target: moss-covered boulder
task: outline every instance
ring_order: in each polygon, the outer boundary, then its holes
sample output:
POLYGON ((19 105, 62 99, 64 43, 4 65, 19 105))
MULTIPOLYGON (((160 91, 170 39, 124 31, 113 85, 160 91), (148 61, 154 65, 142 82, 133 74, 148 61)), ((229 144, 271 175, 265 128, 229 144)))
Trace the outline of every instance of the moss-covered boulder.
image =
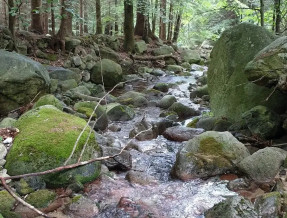
POLYGON ((145 52, 146 50, 147 52, 147 43, 146 45, 145 41, 141 40, 136 42, 135 43, 135 49, 136 53, 141 54, 145 52))
POLYGON ((52 79, 56 79, 60 81, 63 81, 73 79, 77 82, 80 82, 81 78, 81 75, 71 70, 60 67, 48 66, 47 69, 49 72, 50 78, 52 79))
POLYGON ((111 103, 106 105, 106 112, 109 119, 113 121, 125 121, 133 119, 135 115, 135 113, 133 109, 125 105, 122 105, 118 103, 111 103))
POLYGON ((153 50, 152 53, 156 56, 162 55, 166 55, 171 54, 175 52, 172 46, 170 46, 164 45, 160 47, 153 50))
POLYGON ((178 73, 182 73, 184 69, 182 66, 176 65, 168 65, 166 68, 166 70, 171 71, 177 74, 178 73))
POLYGON ((101 57, 104 59, 108 59, 113 61, 115 62, 119 62, 120 58, 119 54, 112 49, 107 47, 101 46, 99 48, 101 57))
POLYGON ((169 88, 169 85, 166 83, 158 83, 154 85, 153 89, 163 92, 168 92, 169 88))
POLYGON ((177 101, 175 96, 171 95, 167 95, 165 96, 158 102, 157 106, 164 109, 168 109, 171 105, 177 101))
POLYGON ((175 164, 174 165, 172 174, 178 178, 184 180, 196 178, 204 178, 217 175, 223 174, 229 172, 234 172, 237 164, 242 160, 250 155, 248 149, 240 142, 229 132, 219 132, 209 131, 197 136, 187 142, 182 149, 178 152, 175 164))
POLYGON ((46 207, 55 200, 57 195, 56 194, 55 192, 47 190, 48 189, 41 189, 43 190, 39 190, 28 195, 28 196, 25 200, 32 205, 37 208, 44 208, 46 207))
POLYGON ((5 115, 10 111, 30 102, 39 92, 43 93, 47 93, 49 90, 50 82, 50 78, 48 73, 44 66, 37 62, 27 57, 14 53, 0 50, 0 63, 1 67, 0 72, 0 115, 5 115))
POLYGON ((74 108, 77 112, 85 114, 89 118, 92 114, 96 106, 97 106, 97 108, 94 115, 94 120, 96 120, 96 123, 94 129, 97 130, 104 130, 107 128, 108 124, 108 119, 107 115, 103 106, 99 105, 99 103, 94 101, 86 101, 82 102, 77 102, 74 106, 74 108))
POLYGON ((91 71, 91 81, 97 84, 102 84, 102 77, 103 75, 104 85, 107 87, 112 87, 121 82, 123 78, 122 69, 120 65, 111 60, 107 59, 102 59, 101 61, 95 64, 91 71))
POLYGON ((0 128, 3 128, 14 127, 16 120, 12 118, 7 117, 3 119, 0 123, 0 128))
MULTIPOLYGON (((6 158, 7 160, 5 167, 8 171, 10 175, 15 175, 43 171, 61 166, 69 156, 80 133, 86 125, 85 120, 79 118, 65 113, 52 106, 43 106, 27 112, 17 121, 16 126, 21 132, 15 137, 13 146, 6 158)), ((97 178, 100 172, 100 163, 92 163, 87 165, 69 170, 42 176, 48 186, 54 187, 67 185, 76 181, 84 183, 97 178)), ((94 134, 91 134, 90 138, 83 156, 82 160, 87 160, 95 157, 100 149, 95 141, 94 134)), ((89 133, 89 128, 87 128, 80 139, 74 155, 69 163, 75 163, 85 143, 89 133)))
POLYGON ((198 51, 196 50, 192 50, 186 49, 182 51, 180 55, 183 61, 188 63, 191 64, 199 64, 201 60, 201 58, 198 51))
POLYGON ((37 101, 34 105, 34 109, 35 108, 46 105, 52 105, 59 109, 59 110, 63 110, 63 105, 54 95, 48 94, 49 95, 45 95, 41 97, 37 101))
POLYGON ((232 124, 232 123, 225 118, 207 117, 201 117, 196 124, 197 129, 198 128, 202 128, 206 130, 207 131, 212 131, 210 130, 217 131, 227 131, 232 124))
POLYGON ((1 191, 0 192, 0 212, 6 211, 10 211, 13 207, 16 202, 16 200, 5 190, 1 191))
POLYGON ((70 38, 66 37, 65 40, 65 48, 67 51, 71 51, 73 52, 76 47, 81 44, 81 40, 74 38, 70 38))
POLYGON ((255 106, 263 104, 270 108, 276 112, 280 112, 284 111, 287 105, 285 104, 278 104, 278 102, 286 102, 287 100, 286 96, 276 91, 266 102, 265 99, 269 96, 273 89, 259 86, 251 82, 248 82, 244 69, 247 63, 253 59, 258 52, 272 42, 275 38, 275 36, 264 28, 250 24, 243 23, 224 32, 221 37, 216 43, 211 54, 211 60, 208 71, 208 86, 210 97, 210 103, 211 109, 216 117, 223 116, 235 121, 241 118, 241 114, 255 106))
POLYGON ((248 200, 240 196, 235 196, 233 197, 229 197, 225 200, 214 206, 210 209, 205 212, 204 215, 207 218, 214 218, 218 217, 223 218, 256 218, 260 217, 256 211, 252 203, 248 200))
POLYGON ((253 180, 258 183, 263 183, 272 181, 278 172, 281 165, 282 166, 283 164, 287 154, 285 150, 279 148, 275 148, 267 147, 256 152, 242 160, 238 165, 239 169, 243 172, 247 174, 247 176, 251 178, 253 180))
POLYGON ((147 105, 148 104, 148 100, 146 99, 144 94, 137 92, 133 91, 129 91, 118 97, 118 102, 120 102, 122 104, 128 105, 132 105, 136 107, 143 107, 147 105))
POLYGON ((265 139, 269 139, 279 135, 282 129, 281 126, 281 120, 280 116, 267 108, 267 107, 259 105, 246 112, 242 114, 242 117, 251 133, 265 139))
POLYGON ((206 85, 203 86, 199 87, 195 89, 195 90, 190 93, 190 98, 192 99, 197 97, 201 98, 202 96, 210 94, 208 92, 208 86, 206 85))
POLYGON ((263 86, 270 87, 278 85, 278 89, 287 92, 287 84, 286 80, 287 76, 286 69, 287 43, 287 35, 279 38, 262 50, 255 56, 253 60, 248 63, 245 68, 245 73, 249 81, 256 81, 253 83, 263 86))
POLYGON ((168 109, 170 111, 172 111, 176 113, 180 119, 184 119, 189 118, 193 116, 197 116, 201 113, 200 112, 196 110, 181 103, 177 102, 173 103, 168 109))

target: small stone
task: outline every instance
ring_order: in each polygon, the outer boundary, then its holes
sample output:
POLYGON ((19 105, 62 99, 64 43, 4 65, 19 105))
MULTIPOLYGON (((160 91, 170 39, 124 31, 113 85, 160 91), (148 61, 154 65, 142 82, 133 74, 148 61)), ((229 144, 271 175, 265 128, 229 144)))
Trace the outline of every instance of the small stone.
POLYGON ((74 56, 72 59, 73 62, 76 67, 78 67, 82 65, 82 61, 80 57, 78 56, 74 56))
POLYGON ((7 154, 7 150, 5 146, 3 145, 5 144, 0 143, 0 160, 5 158, 5 157, 7 154))

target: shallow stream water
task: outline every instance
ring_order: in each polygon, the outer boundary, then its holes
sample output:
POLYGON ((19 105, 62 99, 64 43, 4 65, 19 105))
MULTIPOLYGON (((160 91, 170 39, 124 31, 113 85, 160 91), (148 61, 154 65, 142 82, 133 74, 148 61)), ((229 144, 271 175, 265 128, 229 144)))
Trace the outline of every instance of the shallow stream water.
MULTIPOLYGON (((111 175, 102 176, 102 178, 89 185, 88 190, 88 197, 92 200, 97 203, 100 208, 100 214, 96 217, 150 217, 183 218, 204 217, 203 213, 217 203, 221 201, 227 196, 233 196, 237 194, 226 189, 226 182, 222 181, 217 178, 212 178, 206 181, 198 179, 190 181, 182 181, 171 178, 170 173, 176 158, 176 153, 184 144, 181 142, 175 142, 167 140, 162 135, 157 138, 152 140, 137 142, 139 149, 129 151, 132 158, 132 170, 139 172, 143 172, 155 178, 155 183, 147 185, 132 184, 125 179, 126 172, 116 172, 111 175), (116 208, 121 198, 127 198, 138 212, 133 215, 130 213, 119 213, 116 208), (150 212, 148 215, 139 211, 145 207, 150 212)), ((152 88, 153 84, 160 82, 176 84, 169 89, 169 93, 176 97, 177 101, 201 111, 208 111, 208 108, 202 108, 190 100, 188 88, 191 84, 196 84, 196 78, 202 75, 203 71, 192 71, 190 76, 163 75, 150 82, 129 84, 133 87, 132 90, 137 91, 152 88)), ((129 133, 137 122, 141 120, 144 113, 148 120, 154 121, 160 119, 161 109, 152 104, 148 106, 136 109, 136 116, 133 120, 125 122, 114 122, 112 123, 121 127, 121 131, 117 132, 108 131, 102 135, 107 137, 113 137, 120 147, 124 146, 130 141, 129 137, 129 133)), ((186 122, 178 123, 183 126, 186 122)))

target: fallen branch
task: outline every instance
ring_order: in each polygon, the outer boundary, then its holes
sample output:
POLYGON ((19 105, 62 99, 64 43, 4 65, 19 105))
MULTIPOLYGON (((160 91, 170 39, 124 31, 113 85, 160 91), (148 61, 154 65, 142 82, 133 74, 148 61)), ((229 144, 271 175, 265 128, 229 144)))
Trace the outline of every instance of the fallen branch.
POLYGON ((86 95, 76 92, 75 93, 76 97, 77 97, 83 100, 88 101, 96 101, 100 103, 101 104, 106 104, 106 101, 104 99, 92 96, 86 95))
POLYGON ((171 54, 166 55, 152 56, 144 56, 130 55, 131 59, 134 60, 150 61, 163 60, 167 58, 171 58, 175 60, 176 64, 179 64, 179 61, 177 57, 171 54))
POLYGON ((26 206, 37 213, 38 214, 43 216, 49 218, 49 216, 40 211, 30 204, 26 202, 15 194, 6 183, 6 177, 0 177, 1 182, 3 187, 9 192, 9 194, 19 202, 23 204, 25 206, 26 206))

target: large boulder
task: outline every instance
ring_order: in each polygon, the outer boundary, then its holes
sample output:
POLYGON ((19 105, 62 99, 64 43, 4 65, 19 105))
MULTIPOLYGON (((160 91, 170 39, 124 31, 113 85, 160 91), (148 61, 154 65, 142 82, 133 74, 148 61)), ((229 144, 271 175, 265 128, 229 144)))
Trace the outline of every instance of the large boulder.
POLYGON ((62 81, 74 79, 76 82, 80 82, 81 80, 81 75, 76 73, 77 72, 71 71, 71 70, 60 67, 48 66, 47 69, 49 73, 51 79, 56 79, 62 81))
POLYGON ((221 132, 209 131, 196 136, 187 142, 182 149, 178 152, 175 164, 173 168, 173 175, 183 180, 191 179, 196 178, 204 178, 217 175, 223 174, 227 172, 234 172, 236 164, 237 164, 242 160, 250 155, 248 149, 240 142, 229 132, 221 132))
POLYGON ((145 41, 141 40, 136 42, 135 43, 135 49, 136 53, 141 54, 147 51, 147 43, 146 45, 145 41))
POLYGON ((5 115, 10 111, 31 102, 39 92, 44 93, 48 92, 50 84, 50 78, 48 73, 44 66, 39 63, 34 61, 31 59, 16 53, 13 53, 2 50, 0 50, 0 63, 1 67, 0 72, 0 115, 5 115))
MULTIPOLYGON (((17 121, 16 126, 20 131, 14 140, 13 146, 6 158, 7 158, 7 162, 5 166, 9 173, 9 175, 18 175, 27 173, 38 172, 47 170, 62 166, 71 153, 78 136, 86 125, 85 120, 79 118, 65 113, 52 106, 43 106, 27 112, 17 121)), ((77 182, 88 182, 98 177, 100 172, 100 163, 97 162, 69 170, 42 176, 48 186, 53 187, 65 186, 66 185, 77 182)), ((94 158, 100 149, 95 141, 94 134, 91 134, 87 146, 83 155, 82 160, 88 160, 94 158)), ((78 143, 77 147, 73 156, 68 163, 76 163, 79 156, 89 134, 89 127, 84 132, 78 143)))
POLYGON ((278 148, 272 147, 274 148, 268 147, 267 147, 256 152, 242 160, 238 165, 239 169, 243 172, 247 174, 251 179, 258 183, 263 183, 272 181, 278 172, 280 167, 281 166, 282 166, 286 157, 287 152, 285 150, 278 148))
POLYGON ((245 72, 247 77, 249 81, 254 81, 254 83, 263 86, 269 87, 273 86, 278 85, 278 89, 287 92, 287 78, 286 67, 287 45, 287 36, 279 38, 262 50, 255 56, 253 60, 248 63, 245 68, 245 72))
POLYGON ((182 51, 180 55, 183 61, 188 63, 191 64, 199 64, 201 60, 201 58, 198 51, 196 50, 192 50, 186 49, 182 51))
POLYGON ((215 45, 211 55, 211 61, 208 72, 208 88, 210 96, 211 109, 216 116, 223 116, 235 121, 239 120, 242 113, 257 105, 263 104, 270 108, 276 112, 282 112, 286 108, 286 104, 278 104, 278 102, 286 102, 287 98, 282 94, 276 91, 271 96, 267 102, 266 99, 269 96, 273 89, 259 86, 251 82, 248 82, 244 69, 247 63, 253 59, 258 52, 272 42, 275 38, 275 36, 264 28, 250 24, 244 23, 225 31, 215 45))
POLYGON ((96 65, 92 68, 91 73, 91 81, 97 84, 102 84, 102 77, 103 75, 104 85, 107 87, 112 87, 121 82, 123 78, 122 69, 120 65, 111 60, 107 59, 102 59, 100 62, 96 63, 96 65))
POLYGON ((108 118, 112 121, 125 121, 133 119, 135 115, 135 113, 133 109, 125 105, 122 105, 118 103, 111 103, 106 105, 106 111, 108 118))
POLYGON ((248 200, 240 196, 236 196, 232 197, 229 197, 225 200, 216 205, 204 213, 205 218, 214 218, 218 217, 225 218, 255 218, 259 217, 252 203, 248 200))
POLYGON ((171 54, 175 52, 172 46, 164 45, 160 47, 153 50, 152 53, 156 56, 162 55, 166 55, 171 54))

